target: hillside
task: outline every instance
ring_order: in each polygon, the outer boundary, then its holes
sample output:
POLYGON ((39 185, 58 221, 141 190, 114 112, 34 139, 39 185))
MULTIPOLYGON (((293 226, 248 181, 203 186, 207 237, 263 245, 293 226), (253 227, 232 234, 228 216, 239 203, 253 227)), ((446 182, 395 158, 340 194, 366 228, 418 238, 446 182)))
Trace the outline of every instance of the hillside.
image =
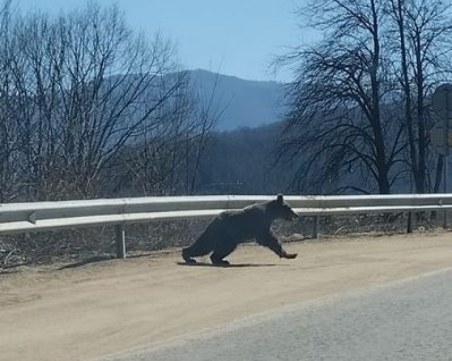
POLYGON ((271 81, 253 81, 197 69, 189 71, 192 84, 200 95, 207 100, 214 94, 214 103, 217 109, 223 110, 223 113, 216 126, 216 130, 232 130, 243 127, 254 127, 279 121, 284 110, 282 105, 284 89, 284 84, 271 81))

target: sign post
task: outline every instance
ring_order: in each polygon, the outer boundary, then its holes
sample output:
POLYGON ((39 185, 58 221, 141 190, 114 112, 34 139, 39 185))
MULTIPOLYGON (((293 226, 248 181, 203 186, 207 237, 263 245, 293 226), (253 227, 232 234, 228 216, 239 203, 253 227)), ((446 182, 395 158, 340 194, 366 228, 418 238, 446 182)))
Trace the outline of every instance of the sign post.
MULTIPOLYGON (((449 149, 452 145, 452 84, 447 83, 439 86, 435 91, 432 98, 432 107, 437 119, 436 125, 435 126, 431 133, 431 139, 432 143, 437 149, 440 154, 444 157, 443 166, 443 193, 447 193, 447 184, 448 162, 449 149)), ((447 229, 447 224, 446 211, 444 211, 444 218, 443 227, 447 229)))

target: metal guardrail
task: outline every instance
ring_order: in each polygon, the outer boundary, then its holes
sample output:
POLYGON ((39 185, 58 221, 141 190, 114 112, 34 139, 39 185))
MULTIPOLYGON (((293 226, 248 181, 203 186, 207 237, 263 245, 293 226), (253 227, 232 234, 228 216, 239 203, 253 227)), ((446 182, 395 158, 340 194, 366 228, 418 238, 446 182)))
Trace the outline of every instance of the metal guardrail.
MULTIPOLYGON (((125 237, 124 226, 128 223, 148 222, 154 220, 163 220, 211 217, 220 213, 225 210, 238 209, 251 204, 271 200, 276 196, 229 196, 193 196, 171 197, 150 197, 49 202, 17 203, 0 204, 0 234, 25 233, 30 232, 103 225, 117 225, 117 238, 118 254, 121 258, 125 256, 125 237)), ((294 209, 299 215, 312 216, 354 213, 376 213, 407 212, 445 210, 452 208, 452 194, 399 194, 397 195, 365 195, 343 196, 285 196, 284 198, 294 209)))

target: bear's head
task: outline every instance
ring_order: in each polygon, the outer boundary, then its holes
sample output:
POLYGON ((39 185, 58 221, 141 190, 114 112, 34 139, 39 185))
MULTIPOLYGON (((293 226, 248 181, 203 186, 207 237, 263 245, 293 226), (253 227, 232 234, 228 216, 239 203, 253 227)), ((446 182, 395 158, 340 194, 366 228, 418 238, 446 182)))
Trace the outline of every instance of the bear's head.
POLYGON ((284 201, 283 196, 282 194, 278 194, 277 198, 276 200, 271 202, 272 204, 272 212, 274 219, 278 219, 291 220, 298 218, 298 215, 293 211, 291 207, 288 203, 284 201))

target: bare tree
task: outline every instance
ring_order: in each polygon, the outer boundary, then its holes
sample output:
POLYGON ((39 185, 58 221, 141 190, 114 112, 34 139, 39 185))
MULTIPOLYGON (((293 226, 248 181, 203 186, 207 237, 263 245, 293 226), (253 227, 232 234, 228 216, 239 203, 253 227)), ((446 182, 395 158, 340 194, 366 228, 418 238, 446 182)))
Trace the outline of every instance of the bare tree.
POLYGON ((129 175, 124 181, 132 185, 135 189, 139 189, 141 194, 147 195, 158 194, 174 194, 177 181, 181 176, 179 167, 182 150, 181 138, 186 130, 188 118, 190 114, 190 107, 187 90, 188 86, 188 79, 185 74, 179 72, 167 75, 161 82, 166 83, 169 78, 178 78, 183 85, 173 95, 169 100, 158 107, 154 114, 155 119, 159 120, 152 129, 146 126, 142 127, 133 144, 127 149, 118 165, 124 168, 129 175))
POLYGON ((451 31, 450 5, 440 0, 329 0, 324 2, 313 3, 301 13, 310 20, 310 25, 324 32, 324 40, 309 48, 301 47, 279 59, 279 63, 296 65, 297 79, 289 87, 289 97, 291 108, 281 149, 283 155, 287 155, 301 165, 301 174, 323 192, 328 184, 331 189, 351 189, 363 192, 376 190, 381 193, 389 193, 394 186, 399 190, 408 190, 406 184, 414 183, 414 191, 421 193, 438 187, 443 161, 442 157, 437 158, 436 171, 432 165, 436 154, 430 152, 429 134, 433 124, 429 113, 430 99, 434 86, 450 77, 451 31), (361 178, 358 182, 353 174, 359 173, 361 178))
POLYGON ((429 98, 433 92, 433 87, 450 75, 450 59, 452 48, 451 35, 452 28, 450 15, 451 5, 441 0, 391 0, 388 4, 387 11, 392 21, 392 25, 389 31, 388 41, 392 49, 393 72, 398 82, 402 96, 401 101, 404 105, 404 131, 407 139, 409 155, 409 163, 416 192, 423 193, 429 189, 429 177, 436 177, 434 191, 438 190, 440 176, 443 163, 443 156, 438 157, 435 173, 433 167, 428 168, 428 161, 434 156, 429 151, 429 135, 432 125, 428 110, 429 104, 429 98), (434 173, 430 176, 430 169, 434 173))
POLYGON ((191 194, 197 193, 199 171, 201 165, 201 161, 207 146, 213 128, 224 112, 225 108, 220 108, 218 104, 215 100, 216 91, 218 84, 218 76, 217 76, 209 93, 201 91, 203 84, 191 84, 191 91, 193 94, 193 99, 192 128, 190 132, 187 132, 186 143, 185 169, 186 177, 186 185, 185 194, 191 194))
POLYGON ((15 199, 18 197, 20 181, 20 175, 16 166, 18 155, 18 151, 23 141, 23 135, 20 131, 20 125, 15 117, 15 113, 18 109, 14 97, 13 75, 11 71, 11 65, 14 60, 15 54, 12 42, 12 19, 14 15, 13 2, 10 0, 5 0, 0 7, 0 30, 1 34, 0 47, 0 202, 7 202, 15 199))
POLYGON ((17 97, 21 103, 22 115, 26 137, 22 151, 24 160, 21 164, 33 189, 27 196, 36 199, 76 197, 86 197, 94 195, 104 183, 104 171, 132 139, 142 133, 159 127, 163 119, 156 114, 182 86, 181 77, 163 77, 176 69, 174 48, 157 34, 151 43, 140 35, 136 35, 125 22, 123 15, 115 5, 105 9, 91 2, 85 8, 55 17, 40 14, 28 16, 17 20, 14 33, 19 53, 13 67, 17 97))
POLYGON ((122 161, 117 164, 128 171, 118 173, 123 184, 119 188, 123 187, 139 189, 144 195, 159 194, 171 195, 178 194, 192 194, 196 192, 198 172, 201 160, 211 128, 220 114, 213 100, 213 93, 208 99, 206 103, 200 95, 197 86, 193 84, 187 72, 177 72, 164 77, 179 77, 184 85, 175 92, 169 101, 161 105, 155 115, 162 120, 157 127, 151 130, 144 130, 141 135, 136 138, 136 143, 124 152, 122 161))
POLYGON ((398 143, 401 135, 400 126, 383 114, 382 100, 387 91, 385 80, 388 75, 387 63, 382 43, 383 12, 382 0, 329 0, 321 2, 313 2, 300 13, 311 20, 310 25, 324 32, 324 40, 311 47, 301 47, 279 59, 277 64, 295 64, 297 77, 288 90, 291 108, 281 149, 283 155, 303 160, 299 175, 310 180, 316 187, 313 191, 340 190, 351 189, 362 192, 368 192, 376 190, 380 193, 389 193, 399 174, 394 171, 394 165, 398 162, 402 150, 398 143), (336 179, 346 179, 342 183, 337 184, 336 179), (360 182, 354 181, 359 177, 360 182))

